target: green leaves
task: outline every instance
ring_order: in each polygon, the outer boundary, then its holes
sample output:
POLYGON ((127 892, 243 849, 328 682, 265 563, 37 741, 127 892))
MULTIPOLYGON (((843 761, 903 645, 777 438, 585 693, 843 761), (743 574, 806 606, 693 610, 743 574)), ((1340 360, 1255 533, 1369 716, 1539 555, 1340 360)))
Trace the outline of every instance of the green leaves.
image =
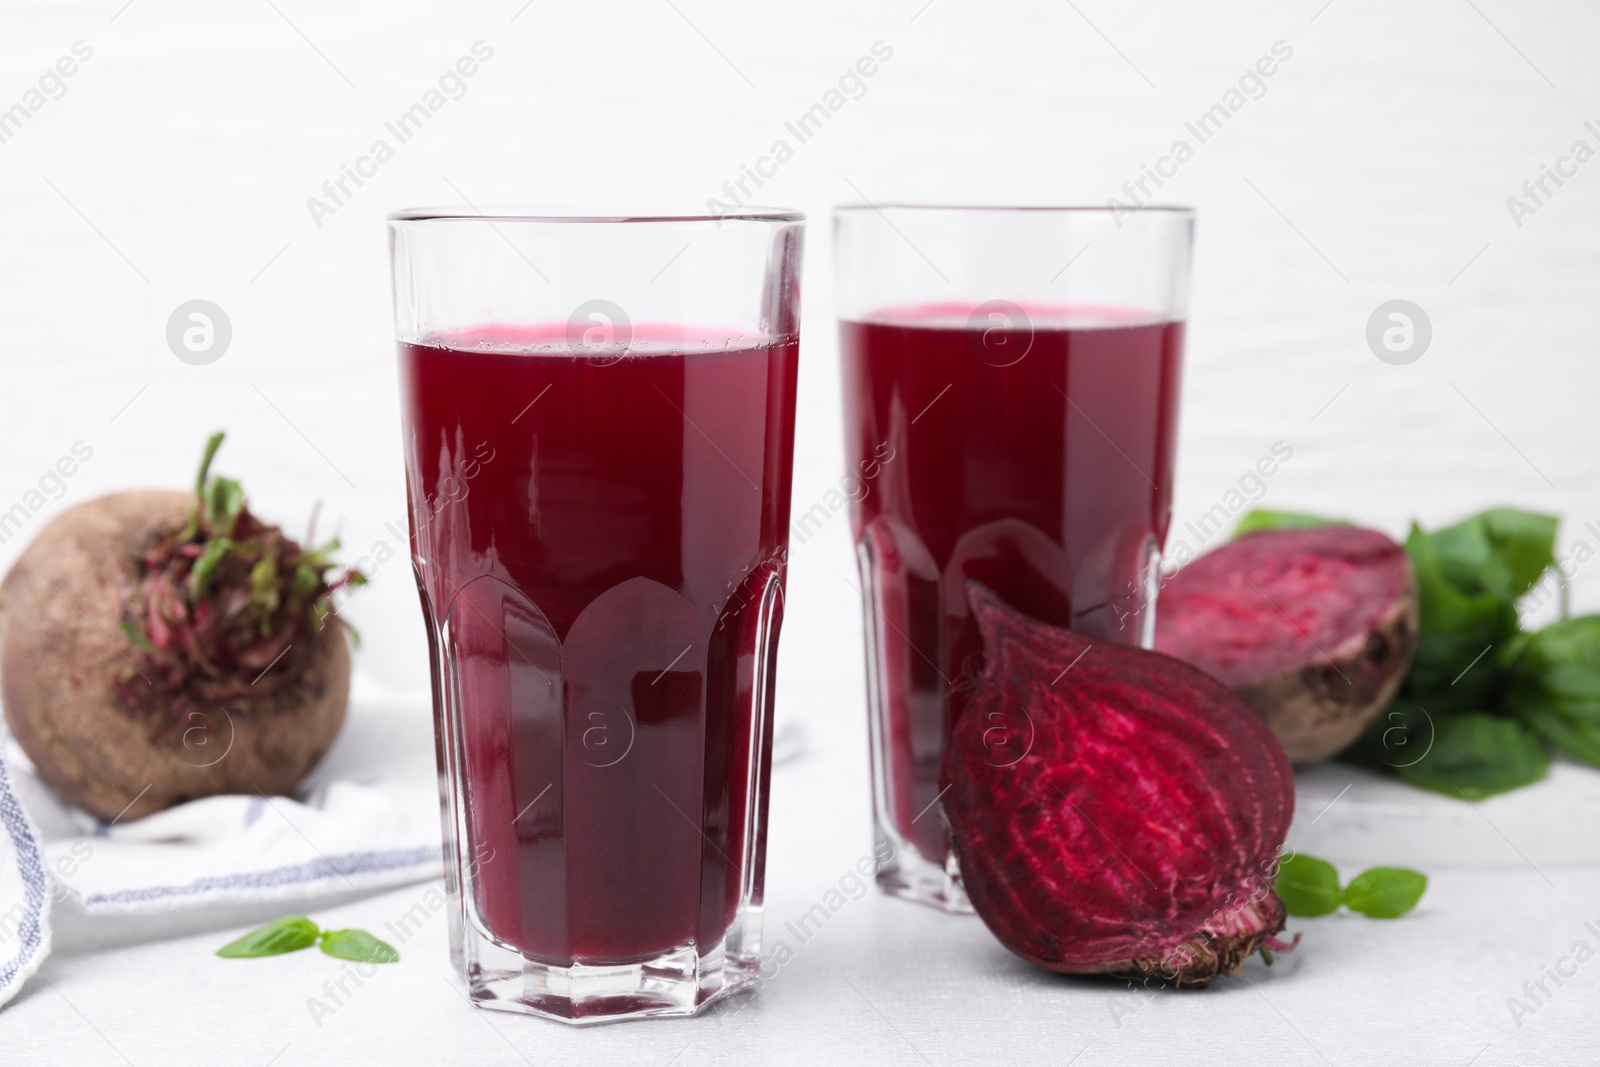
POLYGON ((1600 615, 1561 620, 1526 638, 1508 657, 1510 680, 1505 703, 1544 740, 1583 762, 1600 767, 1600 615))
POLYGON ((246 508, 245 494, 239 481, 221 476, 209 477, 210 467, 225 437, 220 430, 208 439, 197 476, 195 488, 196 501, 188 524, 180 539, 185 542, 203 533, 203 547, 188 576, 187 592, 190 603, 196 603, 201 599, 227 553, 238 547, 230 538, 235 532, 237 521, 246 508))
POLYGON ((1410 869, 1391 867, 1375 867, 1363 872, 1354 878, 1344 891, 1344 903, 1352 910, 1376 919, 1392 919, 1402 916, 1414 908, 1426 890, 1428 879, 1424 874, 1410 869))
POLYGON ((366 931, 358 929, 321 930, 315 922, 303 916, 283 916, 218 949, 215 955, 226 958, 252 958, 279 955, 302 950, 320 941, 322 951, 329 956, 360 962, 377 963, 397 962, 400 957, 395 948, 366 931))
POLYGON ((278 955, 296 951, 309 947, 317 941, 320 931, 316 924, 305 916, 283 916, 241 937, 217 950, 216 955, 226 958, 251 958, 278 955))
POLYGON ((130 620, 124 619, 120 624, 120 629, 133 645, 141 651, 152 656, 159 655, 158 651, 138 626, 130 620))
POLYGON ((1554 565, 1554 545, 1557 517, 1496 507, 1430 535, 1446 579, 1457 588, 1471 594, 1490 593, 1512 602, 1529 591, 1548 567, 1554 565))
POLYGON ((1516 603, 1554 562, 1555 517, 1496 507, 1429 535, 1414 525, 1406 546, 1416 571, 1421 595, 1420 647, 1406 689, 1434 711, 1486 709, 1495 701, 1505 681, 1497 659, 1487 653, 1511 640, 1518 630, 1516 603))
POLYGON ((330 956, 361 962, 380 963, 398 962, 400 956, 395 948, 366 931, 358 928, 323 932, 320 947, 322 952, 330 956))
POLYGON ((1556 516, 1495 507, 1429 534, 1415 523, 1405 544, 1417 578, 1420 600, 1418 651, 1398 698, 1341 758, 1390 771, 1412 784, 1449 796, 1476 801, 1542 780, 1548 769, 1547 746, 1553 745, 1600 767, 1600 618, 1564 620, 1534 635, 1521 631, 1517 606, 1555 563, 1556 516))
POLYGON ((213 527, 231 533, 236 520, 245 507, 245 496, 240 482, 219 476, 212 480, 206 491, 208 518, 213 527))
POLYGON ((1303 528, 1330 525, 1345 525, 1344 520, 1326 518, 1305 513, 1256 509, 1243 515, 1235 527, 1233 534, 1235 538, 1263 530, 1303 528))
POLYGON ((207 585, 215 573, 217 568, 228 551, 233 548, 233 543, 226 538, 219 538, 206 543, 199 557, 196 561, 188 577, 188 595, 191 603, 197 602, 205 591, 207 585))
POLYGON ((1503 672, 1492 650, 1509 642, 1518 631, 1516 603, 1554 562, 1555 517, 1503 508, 1491 509, 1429 535, 1414 524, 1406 545, 1417 575, 1421 597, 1420 644, 1405 691, 1435 712, 1488 709, 1495 703, 1504 686, 1503 672))
POLYGON ((1332 913, 1342 903, 1352 910, 1372 918, 1391 919, 1405 914, 1414 908, 1425 891, 1428 880, 1424 874, 1405 868, 1375 867, 1361 873, 1341 890, 1336 869, 1325 861, 1295 852, 1281 862, 1274 888, 1291 916, 1316 917, 1332 913))
POLYGON ((1299 917, 1317 917, 1337 910, 1342 898, 1337 870, 1325 861, 1301 854, 1292 854, 1281 863, 1275 883, 1275 889, 1290 914, 1299 917))
POLYGON ((1501 680, 1491 649, 1516 633, 1518 623, 1514 599, 1482 590, 1480 582, 1464 588, 1451 579, 1448 568, 1460 569, 1460 555, 1449 567, 1436 539, 1414 524, 1405 545, 1416 573, 1420 596, 1419 648, 1405 684, 1405 691, 1433 710, 1441 712, 1485 707, 1492 700, 1501 680))
POLYGON ((195 491, 196 502, 189 521, 180 537, 182 541, 190 541, 199 531, 203 510, 209 511, 206 490, 210 466, 225 437, 225 433, 219 430, 208 439, 196 478, 195 491))
POLYGON ((1476 800, 1515 789, 1543 778, 1549 763, 1539 738, 1517 719, 1471 711, 1434 720, 1433 744, 1417 762, 1395 768, 1399 776, 1414 785, 1450 796, 1476 800))
POLYGON ((225 437, 225 431, 218 431, 208 439, 197 475, 195 490, 196 497, 203 500, 210 467, 225 437))

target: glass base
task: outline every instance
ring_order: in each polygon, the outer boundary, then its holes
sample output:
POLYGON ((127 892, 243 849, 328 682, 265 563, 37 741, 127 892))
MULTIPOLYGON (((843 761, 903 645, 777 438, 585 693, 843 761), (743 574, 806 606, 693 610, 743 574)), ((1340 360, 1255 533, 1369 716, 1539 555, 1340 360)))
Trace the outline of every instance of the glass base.
POLYGON ((875 880, 880 890, 891 896, 920 903, 952 914, 970 914, 974 911, 961 883, 958 862, 953 853, 948 854, 942 866, 927 859, 912 845, 880 822, 877 828, 879 856, 889 855, 888 859, 880 862, 875 880))
POLYGON ((552 964, 537 960, 473 931, 459 969, 471 1000, 482 1008, 532 1015, 578 1026, 641 1018, 694 1016, 724 998, 754 984, 759 976, 759 957, 728 952, 732 934, 705 953, 690 944, 648 960, 624 964, 552 964))

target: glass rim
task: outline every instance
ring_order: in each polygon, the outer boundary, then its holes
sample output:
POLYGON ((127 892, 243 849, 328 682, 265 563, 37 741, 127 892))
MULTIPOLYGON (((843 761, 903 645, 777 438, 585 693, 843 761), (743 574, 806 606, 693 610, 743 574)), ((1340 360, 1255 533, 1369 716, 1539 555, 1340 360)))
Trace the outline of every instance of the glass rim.
POLYGON ((982 212, 1001 213, 1014 212, 1108 214, 1119 212, 1135 213, 1156 212, 1165 214, 1194 216, 1196 210, 1193 206, 1152 204, 1140 207, 1100 205, 1026 205, 912 203, 902 202, 874 203, 865 202, 834 205, 834 214, 870 211, 879 212, 885 210, 959 213, 964 212, 978 213, 982 212))
POLYGON ((515 205, 491 205, 483 210, 469 206, 442 205, 404 208, 389 212, 386 220, 392 223, 454 221, 554 224, 628 224, 752 222, 781 223, 806 221, 805 213, 791 209, 749 206, 726 212, 711 213, 700 210, 655 210, 635 212, 589 212, 515 205))

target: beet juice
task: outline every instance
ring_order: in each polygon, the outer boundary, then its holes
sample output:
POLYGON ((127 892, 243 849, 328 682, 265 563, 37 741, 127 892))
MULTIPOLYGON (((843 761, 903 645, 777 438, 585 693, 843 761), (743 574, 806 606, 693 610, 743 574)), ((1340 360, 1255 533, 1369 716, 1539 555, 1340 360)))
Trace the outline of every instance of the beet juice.
POLYGON ((851 511, 865 598, 877 830, 901 855, 878 876, 886 890, 958 909, 964 906, 958 886, 946 882, 947 834, 937 804, 943 747, 983 666, 983 646, 969 606, 967 582, 981 582, 1012 607, 1040 621, 1131 644, 1147 640, 1149 583, 1170 516, 1175 425, 1183 334, 1182 323, 1105 308, 1017 308, 991 325, 981 306, 944 304, 896 310, 841 323, 848 469, 887 455, 869 491, 851 511))
POLYGON ((569 348, 562 328, 493 326, 400 345, 414 561, 440 676, 435 685, 440 754, 463 784, 452 815, 468 922, 516 954, 558 967, 622 965, 687 952, 688 964, 727 937, 741 907, 760 906, 772 694, 766 687, 781 617, 796 381, 796 344, 706 346, 704 332, 640 325, 626 355, 598 357, 569 348))

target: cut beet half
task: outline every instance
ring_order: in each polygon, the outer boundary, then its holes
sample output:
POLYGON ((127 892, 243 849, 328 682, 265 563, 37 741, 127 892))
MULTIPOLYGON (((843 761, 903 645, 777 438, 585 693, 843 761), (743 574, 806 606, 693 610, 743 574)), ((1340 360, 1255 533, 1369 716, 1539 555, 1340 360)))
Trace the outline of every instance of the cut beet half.
POLYGON ((1218 974, 1233 975, 1253 952, 1288 948, 1274 937, 1285 923, 1285 909, 1272 887, 1294 806, 1293 774, 1283 750, 1264 723, 1223 684, 1175 658, 1045 625, 1017 612, 981 586, 969 585, 969 596, 985 643, 985 671, 951 738, 944 761, 945 812, 964 885, 977 913, 1008 949, 1041 966, 1063 973, 1150 977, 1180 986, 1203 986, 1218 974))
POLYGON ((1195 560, 1162 584, 1157 611, 1156 648, 1193 664, 1227 684, 1268 723, 1296 764, 1329 757, 1353 742, 1396 693, 1417 650, 1419 601, 1413 569, 1403 547, 1380 532, 1343 525, 1253 532, 1195 560))

